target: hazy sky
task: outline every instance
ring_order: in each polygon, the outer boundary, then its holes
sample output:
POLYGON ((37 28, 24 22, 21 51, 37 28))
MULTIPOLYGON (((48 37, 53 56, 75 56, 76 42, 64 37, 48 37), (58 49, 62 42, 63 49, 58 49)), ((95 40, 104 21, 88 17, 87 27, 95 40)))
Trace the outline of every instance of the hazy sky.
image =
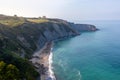
POLYGON ((120 21, 120 0, 0 0, 0 14, 4 14, 11 15, 17 14, 19 16, 30 16, 30 17, 34 16, 36 17, 46 15, 44 16, 55 18, 61 18, 63 19, 75 21, 76 20, 108 20, 113 20, 119 19, 120 21))

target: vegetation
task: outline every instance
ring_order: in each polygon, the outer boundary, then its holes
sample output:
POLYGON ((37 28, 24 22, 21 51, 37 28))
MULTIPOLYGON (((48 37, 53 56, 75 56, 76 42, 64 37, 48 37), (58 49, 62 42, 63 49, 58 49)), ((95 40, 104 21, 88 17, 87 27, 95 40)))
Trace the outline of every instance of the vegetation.
POLYGON ((14 78, 18 78, 15 80, 20 80, 19 79, 21 80, 25 78, 25 79, 30 80, 35 80, 36 78, 39 74, 34 70, 34 66, 30 65, 32 64, 28 62, 28 61, 17 56, 11 55, 13 54, 3 53, 4 54, 0 55, 0 61, 3 61, 7 64, 4 65, 9 64, 8 67, 6 65, 4 69, 3 67, 2 69, 3 65, 1 67, 1 64, 3 64, 3 62, 0 63, 0 70, 3 70, 0 72, 0 76, 2 76, 0 80, 4 80, 4 79, 4 76, 8 76, 8 79, 5 79, 6 80, 13 80, 15 79, 10 79, 10 77, 14 78), (13 69, 12 71, 12 67, 16 68, 14 69, 16 70, 13 69), (12 72, 13 70, 15 72, 12 72), (7 74, 4 74, 5 72, 7 74), (16 77, 14 77, 15 74, 16 77), (3 71, 4 73, 2 73, 3 71), (11 74, 12 73, 12 76, 11 74))
MULTIPOLYGON (((37 71, 36 71, 34 66, 32 65, 28 59, 30 58, 33 52, 36 48, 36 47, 33 41, 33 38, 30 37, 35 35, 37 34, 30 34, 34 32, 25 32, 26 28, 22 28, 22 27, 20 28, 19 26, 26 22, 27 22, 25 18, 14 16, 12 17, 8 16, 0 15, 0 80, 24 80, 22 79, 30 80, 36 80, 36 79, 39 75, 37 71), (17 39, 17 36, 20 36, 23 35, 22 37, 25 37, 26 41, 27 39, 31 46, 32 47, 27 46, 22 42, 24 41, 19 41, 21 40, 17 39), (21 56, 23 53, 24 51, 24 55, 22 58, 21 56)), ((31 27, 30 29, 32 30, 31 27)))
POLYGON ((21 17, 13 16, 15 17, 9 17, 11 18, 7 17, 3 18, 4 17, 0 17, 0 23, 4 25, 12 27, 20 25, 24 23, 25 21, 25 19, 21 17))
MULTIPOLYGON (((20 49, 24 48, 24 50, 28 51, 30 50, 24 47, 21 46, 23 45, 20 45, 17 41, 13 41, 8 38, 7 38, 4 36, 0 36, 0 61, 4 61, 5 63, 15 65, 19 72, 19 75, 21 75, 17 78, 20 78, 15 80, 19 80, 19 79, 22 80, 24 78, 27 80, 35 80, 36 77, 39 76, 38 71, 37 73, 33 65, 28 61, 27 57, 25 58, 21 58, 19 55, 20 52, 21 54, 20 49)), ((2 77, 1 76, 0 80, 13 80, 15 79, 5 79, 2 77), (4 79, 1 79, 2 78, 4 79)), ((3 76, 9 75, 7 74, 5 75, 4 73, 3 76)), ((16 73, 14 74, 13 72, 13 75, 16 75, 16 73)), ((1 66, 0 69, 2 69, 1 66)), ((12 76, 11 74, 10 76, 12 76)), ((28 53, 29 55, 29 52, 28 53)))
POLYGON ((0 80, 20 80, 19 73, 19 71, 15 65, 9 64, 4 63, 6 62, 0 61, 0 80))
POLYGON ((49 22, 49 21, 46 17, 40 18, 29 18, 19 17, 16 15, 12 16, 8 16, 0 15, 0 24, 7 25, 5 26, 13 27, 21 25, 24 23, 29 22, 36 23, 40 23, 49 22))
POLYGON ((32 18, 31 19, 27 19, 27 21, 35 23, 40 23, 49 22, 49 20, 44 18, 35 18, 37 19, 32 18))

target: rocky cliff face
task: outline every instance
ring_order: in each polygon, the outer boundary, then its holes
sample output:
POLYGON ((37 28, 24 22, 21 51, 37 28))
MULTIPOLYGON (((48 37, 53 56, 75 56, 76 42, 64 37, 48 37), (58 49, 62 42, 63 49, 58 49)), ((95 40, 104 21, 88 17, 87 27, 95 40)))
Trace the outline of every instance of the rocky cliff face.
POLYGON ((19 55, 23 57, 30 57, 30 56, 36 49, 40 49, 47 41, 50 41, 59 39, 63 38, 68 37, 79 35, 81 31, 95 31, 97 30, 95 26, 86 24, 76 24, 68 22, 63 20, 57 19, 49 19, 49 22, 36 23, 30 22, 26 22, 22 24, 15 27, 11 27, 1 24, 0 27, 0 35, 3 36, 5 37, 3 38, 9 39, 9 40, 14 42, 14 46, 18 46, 20 51, 16 50, 19 55))
POLYGON ((98 30, 94 25, 86 24, 77 24, 71 23, 69 24, 73 27, 72 28, 79 32, 85 32, 90 31, 94 31, 98 30))
MULTIPOLYGON (((16 27, 10 28, 6 26, 2 27, 4 26, 2 24, 0 28, 0 33, 2 37, 3 35, 3 38, 7 39, 9 44, 10 43, 13 41, 13 46, 17 46, 19 48, 19 52, 16 52, 23 56, 24 55, 20 53, 24 53, 25 56, 28 57, 28 54, 30 55, 31 54, 37 49, 39 49, 46 43, 44 42, 60 39, 66 37, 75 36, 79 34, 80 33, 78 33, 74 30, 66 25, 62 23, 57 23, 49 22, 37 24, 35 23, 30 23, 28 22, 16 27), (25 53, 29 53, 27 54, 25 53)), ((7 47, 11 46, 10 44, 9 46, 5 46, 7 47)))
POLYGON ((38 24, 39 28, 41 27, 43 30, 41 30, 41 34, 40 32, 38 42, 38 47, 41 48, 45 43, 45 42, 59 39, 66 37, 75 36, 80 34, 74 30, 66 25, 62 23, 44 23, 44 26, 41 26, 41 24, 38 24))

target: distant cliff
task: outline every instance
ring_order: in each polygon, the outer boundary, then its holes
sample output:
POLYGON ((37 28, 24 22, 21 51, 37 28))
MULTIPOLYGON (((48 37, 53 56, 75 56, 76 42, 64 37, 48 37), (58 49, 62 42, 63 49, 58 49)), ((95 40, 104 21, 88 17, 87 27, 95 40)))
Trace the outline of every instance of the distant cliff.
MULTIPOLYGON (((11 63, 15 65, 19 68, 18 64, 10 58, 10 60, 5 60, 10 56, 14 56, 11 58, 15 58, 17 61, 18 57, 20 59, 30 59, 33 53, 37 50, 44 46, 46 42, 61 39, 67 37, 76 36, 80 34, 80 32, 85 31, 95 31, 97 30, 95 26, 91 25, 83 24, 76 24, 68 22, 64 20, 58 19, 52 19, 34 18, 28 18, 13 16, 8 16, 0 15, 0 54, 0 60, 2 60, 6 62, 7 63, 11 63), (10 54, 5 57, 3 56, 7 54, 10 54)), ((29 76, 29 78, 31 74, 34 78, 33 73, 30 74, 22 74, 22 77, 29 76)), ((29 63, 29 62, 25 60, 25 61, 29 63)), ((26 65, 28 68, 30 67, 26 65)), ((22 62, 21 63, 22 65, 22 62)))
POLYGON ((94 31, 98 30, 96 27, 96 26, 89 24, 78 24, 70 23, 71 27, 77 31, 80 32, 86 32, 91 31, 89 32, 94 31))

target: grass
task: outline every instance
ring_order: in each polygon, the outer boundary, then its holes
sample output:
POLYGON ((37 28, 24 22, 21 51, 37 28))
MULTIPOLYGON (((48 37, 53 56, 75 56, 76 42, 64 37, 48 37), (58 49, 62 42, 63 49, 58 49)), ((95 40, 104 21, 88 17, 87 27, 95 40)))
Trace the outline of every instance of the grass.
POLYGON ((0 16, 0 24, 7 25, 5 26, 13 27, 21 25, 26 22, 39 23, 49 22, 49 20, 44 18, 27 18, 14 16, 0 16))
POLYGON ((25 19, 21 17, 12 17, 8 18, 0 19, 0 23, 7 26, 13 27, 23 24, 25 21, 25 19))
POLYGON ((35 23, 40 23, 49 22, 49 20, 47 19, 41 19, 37 18, 35 19, 27 19, 27 21, 35 23))

